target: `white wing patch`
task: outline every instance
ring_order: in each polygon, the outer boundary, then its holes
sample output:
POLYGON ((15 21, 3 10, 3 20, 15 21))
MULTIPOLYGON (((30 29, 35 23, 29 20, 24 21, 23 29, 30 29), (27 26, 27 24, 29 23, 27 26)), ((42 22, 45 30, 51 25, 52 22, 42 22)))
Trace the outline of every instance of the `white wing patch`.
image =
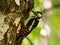
POLYGON ((24 25, 26 26, 30 19, 34 17, 30 17, 24 21, 24 25))
POLYGON ((34 20, 28 30, 30 31, 32 28, 35 22, 35 20, 34 20))

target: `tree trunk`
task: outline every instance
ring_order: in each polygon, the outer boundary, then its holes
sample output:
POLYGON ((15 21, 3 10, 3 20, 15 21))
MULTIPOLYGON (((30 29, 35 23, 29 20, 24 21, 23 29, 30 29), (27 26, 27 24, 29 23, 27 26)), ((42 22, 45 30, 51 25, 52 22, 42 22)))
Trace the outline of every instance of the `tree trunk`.
POLYGON ((1 15, 0 13, 1 17, 0 15, 1 19, 0 22, 1 20, 0 27, 0 32, 2 35, 1 34, 2 37, 0 43, 0 45, 21 45, 22 41, 24 37, 25 36, 21 36, 17 41, 16 38, 17 40, 17 35, 20 36, 18 35, 22 33, 20 32, 22 27, 21 27, 23 23, 24 26, 24 22, 29 16, 29 14, 32 9, 34 6, 34 0, 27 0, 29 1, 22 0, 18 1, 20 2, 20 5, 18 5, 16 4, 16 0, 15 1, 13 0, 8 0, 10 1, 6 0, 2 0, 1 2, 0 0, 1 4, 0 6, 1 8, 0 9, 2 13, 3 10, 3 13, 1 15), (8 14, 5 15, 6 12, 8 14), (2 6, 3 7, 1 7, 1 6, 2 6), (4 16, 3 14, 4 13, 4 16))

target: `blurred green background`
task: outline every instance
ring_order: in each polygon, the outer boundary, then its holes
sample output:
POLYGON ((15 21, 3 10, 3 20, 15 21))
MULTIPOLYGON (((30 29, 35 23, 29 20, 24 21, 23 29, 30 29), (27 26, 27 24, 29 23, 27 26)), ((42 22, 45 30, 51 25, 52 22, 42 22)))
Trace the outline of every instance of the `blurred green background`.
MULTIPOLYGON (((59 7, 60 3, 60 0, 51 0, 52 6, 52 9, 50 9, 51 13, 51 15, 48 22, 49 22, 49 25, 51 29, 51 33, 49 39, 49 45, 60 45, 60 5, 59 7), (57 7, 53 7, 53 6, 57 5, 57 7)), ((39 24, 28 36, 31 41, 34 45, 40 45, 39 42, 40 44, 40 39, 41 35, 40 37, 40 32, 42 24, 41 25, 42 21, 40 20, 39 24)), ((44 10, 43 4, 43 0, 34 0, 34 9, 32 9, 36 11, 37 10, 41 11, 44 10)), ((23 41, 22 45, 31 45, 27 39, 25 38, 23 41)))

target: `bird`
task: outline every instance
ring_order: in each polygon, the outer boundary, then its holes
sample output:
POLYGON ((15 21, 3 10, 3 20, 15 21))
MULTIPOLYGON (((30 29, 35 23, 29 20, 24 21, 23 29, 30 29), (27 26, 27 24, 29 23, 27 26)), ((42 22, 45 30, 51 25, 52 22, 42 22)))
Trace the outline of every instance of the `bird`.
POLYGON ((21 27, 21 32, 24 32, 21 34, 20 32, 20 34, 17 38, 16 40, 18 40, 21 36, 24 37, 28 36, 32 31, 32 30, 36 28, 39 22, 39 19, 42 18, 42 13, 38 11, 34 12, 35 11, 32 11, 34 15, 34 16, 29 17, 29 18, 24 21, 24 26, 21 27))

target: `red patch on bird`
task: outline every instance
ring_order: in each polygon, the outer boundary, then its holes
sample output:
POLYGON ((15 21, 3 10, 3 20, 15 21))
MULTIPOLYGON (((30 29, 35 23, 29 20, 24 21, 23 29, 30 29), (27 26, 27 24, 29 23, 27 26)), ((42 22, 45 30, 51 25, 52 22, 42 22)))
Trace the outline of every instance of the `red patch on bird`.
POLYGON ((21 32, 22 35, 24 32, 24 25, 22 25, 21 32))

